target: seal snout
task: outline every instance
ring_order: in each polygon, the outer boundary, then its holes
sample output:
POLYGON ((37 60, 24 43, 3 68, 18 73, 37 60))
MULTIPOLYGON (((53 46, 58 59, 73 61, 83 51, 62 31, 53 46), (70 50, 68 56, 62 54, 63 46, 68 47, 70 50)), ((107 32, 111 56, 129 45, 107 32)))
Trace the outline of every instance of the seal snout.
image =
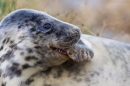
POLYGON ((76 28, 72 28, 67 31, 69 32, 66 32, 66 36, 63 36, 62 40, 63 39, 61 43, 60 41, 60 46, 65 47, 69 47, 73 45, 79 41, 81 34, 81 33, 80 29, 76 28))
POLYGON ((70 42, 71 42, 71 41, 75 43, 78 42, 79 38, 80 40, 81 32, 79 28, 72 28, 74 29, 70 29, 70 34, 66 36, 68 37, 65 39, 69 39, 66 41, 70 42))
POLYGON ((75 36, 80 36, 81 32, 79 28, 76 28, 71 30, 72 34, 77 35, 75 36))

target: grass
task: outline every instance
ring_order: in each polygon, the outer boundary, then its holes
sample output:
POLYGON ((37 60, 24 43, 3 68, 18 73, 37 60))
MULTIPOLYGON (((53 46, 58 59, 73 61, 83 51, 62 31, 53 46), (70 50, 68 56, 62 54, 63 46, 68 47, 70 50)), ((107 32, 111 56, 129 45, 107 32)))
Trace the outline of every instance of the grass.
POLYGON ((16 9, 16 0, 0 0, 0 20, 6 15, 12 11, 16 9))

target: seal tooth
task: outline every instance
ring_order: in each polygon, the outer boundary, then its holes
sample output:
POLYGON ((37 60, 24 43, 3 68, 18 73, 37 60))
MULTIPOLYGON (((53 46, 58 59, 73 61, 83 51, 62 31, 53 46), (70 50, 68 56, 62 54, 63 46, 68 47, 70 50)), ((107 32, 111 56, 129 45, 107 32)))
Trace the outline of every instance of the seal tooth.
POLYGON ((54 47, 51 46, 50 48, 55 51, 65 55, 67 55, 67 53, 65 49, 62 49, 54 47))

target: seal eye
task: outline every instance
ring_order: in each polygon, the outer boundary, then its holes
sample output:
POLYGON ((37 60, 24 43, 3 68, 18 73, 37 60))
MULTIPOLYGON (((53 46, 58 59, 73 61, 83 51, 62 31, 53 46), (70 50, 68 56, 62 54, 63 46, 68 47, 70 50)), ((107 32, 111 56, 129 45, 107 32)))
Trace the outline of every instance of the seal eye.
POLYGON ((46 23, 42 26, 40 25, 38 25, 36 29, 37 29, 38 32, 47 33, 48 32, 52 29, 52 25, 50 23, 46 23))
POLYGON ((51 27, 52 27, 50 23, 45 23, 43 26, 43 28, 47 30, 51 29, 51 27))

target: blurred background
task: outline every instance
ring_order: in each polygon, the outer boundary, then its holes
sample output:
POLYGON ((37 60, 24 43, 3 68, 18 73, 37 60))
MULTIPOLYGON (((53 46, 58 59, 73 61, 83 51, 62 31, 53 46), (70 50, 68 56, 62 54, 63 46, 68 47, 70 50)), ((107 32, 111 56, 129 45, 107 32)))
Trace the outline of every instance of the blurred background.
POLYGON ((82 33, 91 35, 103 37, 111 39, 116 40, 127 43, 130 43, 130 0, 0 0, 0 20, 6 16, 9 13, 14 10, 22 8, 29 8, 39 10, 46 12, 51 15, 63 21, 71 23, 77 25, 82 31, 82 33))

